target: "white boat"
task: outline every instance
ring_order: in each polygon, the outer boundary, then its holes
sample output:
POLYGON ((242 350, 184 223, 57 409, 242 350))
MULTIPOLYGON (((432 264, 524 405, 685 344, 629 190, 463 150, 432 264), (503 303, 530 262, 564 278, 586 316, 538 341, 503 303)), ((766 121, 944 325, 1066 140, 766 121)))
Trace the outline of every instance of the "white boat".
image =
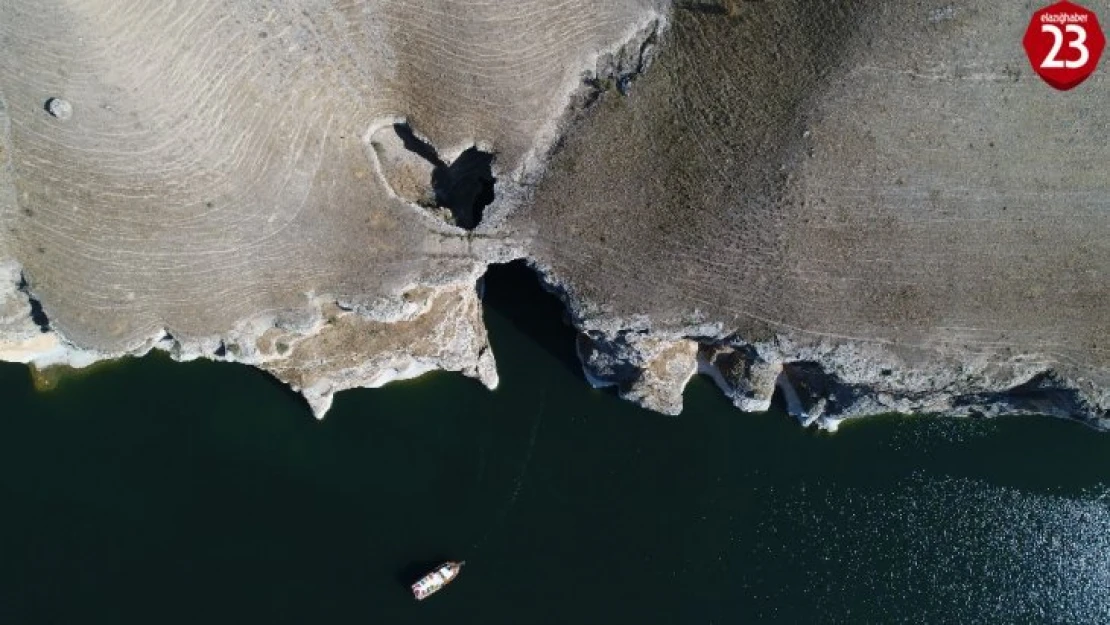
POLYGON ((411 586, 414 595, 417 600, 422 600, 440 590, 455 579, 458 575, 465 561, 448 561, 427 574, 411 586))

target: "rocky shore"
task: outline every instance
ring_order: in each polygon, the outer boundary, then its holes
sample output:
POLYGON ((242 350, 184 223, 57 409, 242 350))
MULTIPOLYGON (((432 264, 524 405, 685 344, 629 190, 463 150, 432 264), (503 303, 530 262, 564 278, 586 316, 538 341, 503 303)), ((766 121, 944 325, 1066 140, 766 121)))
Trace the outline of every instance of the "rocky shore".
POLYGON ((1048 89, 1028 68, 1013 37, 1028 17, 1021 8, 983 2, 923 3, 698 2, 453 3, 439 11, 415 2, 330 5, 318 12, 205 2, 185 24, 158 3, 0 1, 0 260, 0 360, 77 367, 161 348, 177 359, 210 358, 262 367, 301 393, 320 418, 341 389, 377 386, 437 369, 461 372, 495 388, 496 366, 482 321, 479 282, 489 264, 525 258, 569 308, 586 379, 654 411, 678 415, 691 376, 708 375, 741 411, 767 411, 776 392, 803 424, 833 429, 846 418, 889 412, 990 416, 1028 412, 1076 419, 1110 428, 1110 179, 1106 178, 1109 82, 1099 74, 1066 96, 1048 89))

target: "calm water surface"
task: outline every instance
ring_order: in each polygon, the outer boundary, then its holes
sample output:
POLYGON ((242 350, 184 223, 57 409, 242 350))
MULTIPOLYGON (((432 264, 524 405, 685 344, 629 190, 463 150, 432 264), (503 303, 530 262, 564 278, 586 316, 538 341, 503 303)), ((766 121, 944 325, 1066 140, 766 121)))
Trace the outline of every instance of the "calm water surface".
POLYGON ((573 357, 573 335, 560 321, 560 309, 520 266, 496 269, 488 280, 488 321, 503 383, 493 394, 459 375, 437 374, 384 389, 343 392, 326 420, 317 423, 297 395, 248 367, 204 362, 176 364, 161 356, 130 360, 65 380, 54 392, 36 393, 24 366, 0 366, 0 623, 118 624, 213 623, 441 623, 486 624, 737 623, 1110 622, 1110 438, 1069 422, 1025 417, 994 421, 880 418, 845 425, 836 436, 801 429, 781 413, 740 415, 704 380, 694 380, 680 419, 651 414, 585 385, 573 357), (427 567, 448 557, 469 561, 457 583, 424 603, 414 603, 406 586, 427 567))

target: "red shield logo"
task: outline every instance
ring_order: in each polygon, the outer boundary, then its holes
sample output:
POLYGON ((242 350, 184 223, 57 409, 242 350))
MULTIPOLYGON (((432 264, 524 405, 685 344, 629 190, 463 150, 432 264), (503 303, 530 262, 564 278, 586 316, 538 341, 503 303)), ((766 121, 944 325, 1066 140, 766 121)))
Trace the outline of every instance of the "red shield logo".
POLYGON ((1095 69, 1105 46, 1105 37, 1095 13, 1086 8, 1066 0, 1043 8, 1034 13, 1023 39, 1023 45, 1035 72, 1052 87, 1064 91, 1074 88, 1087 79, 1095 69))

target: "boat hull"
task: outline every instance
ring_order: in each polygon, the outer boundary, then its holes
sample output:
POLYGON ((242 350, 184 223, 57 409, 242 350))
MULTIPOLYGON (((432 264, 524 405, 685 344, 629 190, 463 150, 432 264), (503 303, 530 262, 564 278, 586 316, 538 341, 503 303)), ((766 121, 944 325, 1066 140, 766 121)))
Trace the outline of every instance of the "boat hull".
POLYGON ((419 602, 441 590, 457 578, 462 566, 465 562, 448 561, 440 565, 413 584, 411 588, 414 596, 419 602))

